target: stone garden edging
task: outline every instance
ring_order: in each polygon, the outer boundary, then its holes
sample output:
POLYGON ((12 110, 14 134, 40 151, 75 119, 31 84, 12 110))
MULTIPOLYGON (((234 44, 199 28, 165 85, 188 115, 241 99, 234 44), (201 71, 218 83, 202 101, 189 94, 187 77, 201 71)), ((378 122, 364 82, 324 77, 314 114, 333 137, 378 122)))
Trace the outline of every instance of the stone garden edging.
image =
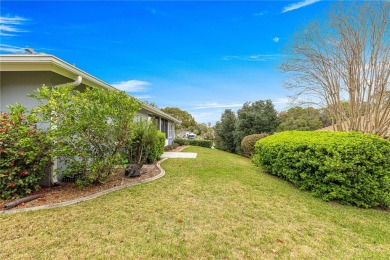
POLYGON ((110 193, 116 191, 129 187, 141 184, 150 182, 158 179, 164 176, 165 175, 165 171, 161 166, 160 164, 164 161, 168 159, 169 158, 165 158, 159 161, 158 161, 156 165, 160 171, 161 172, 157 175, 148 179, 146 179, 132 183, 125 184, 120 186, 113 187, 109 189, 102 191, 98 192, 94 194, 79 198, 71 200, 53 204, 39 206, 27 208, 23 208, 6 210, 2 210, 0 211, 0 215, 4 215, 17 213, 22 212, 33 211, 43 209, 47 209, 65 206, 76 204, 81 202, 88 201, 93 199, 110 193))

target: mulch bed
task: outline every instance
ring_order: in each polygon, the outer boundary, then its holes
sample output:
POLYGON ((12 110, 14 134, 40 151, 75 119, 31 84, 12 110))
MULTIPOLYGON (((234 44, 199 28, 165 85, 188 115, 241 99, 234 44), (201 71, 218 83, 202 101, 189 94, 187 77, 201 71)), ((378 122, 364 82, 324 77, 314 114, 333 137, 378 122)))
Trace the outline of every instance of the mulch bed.
MULTIPOLYGON (((160 172, 159 168, 157 167, 156 164, 144 165, 141 170, 142 175, 138 177, 132 178, 126 178, 124 175, 124 167, 115 171, 114 175, 110 176, 104 183, 100 183, 81 188, 76 187, 75 183, 70 182, 64 183, 59 186, 44 187, 41 191, 36 193, 44 193, 44 196, 37 199, 29 202, 23 203, 12 209, 23 208, 28 208, 37 206, 48 205, 54 204, 88 196, 111 188, 128 184, 134 183, 157 176, 160 172)), ((0 199, 0 211, 4 209, 4 205, 14 200, 6 200, 0 199)), ((170 151, 171 152, 178 152, 189 146, 180 146, 170 151)))
MULTIPOLYGON (((81 188, 76 187, 75 183, 63 183, 59 186, 44 187, 39 193, 44 193, 44 196, 37 199, 29 202, 23 203, 12 209, 21 208, 26 208, 38 206, 47 205, 63 202, 83 197, 97 193, 114 187, 137 182, 154 177, 160 173, 160 171, 156 164, 149 165, 144 165, 141 170, 142 175, 138 177, 130 178, 126 178, 124 175, 124 168, 116 170, 114 174, 107 179, 104 183, 100 183, 81 188)), ((4 200, 0 199, 0 210, 4 210, 4 205, 14 200, 4 200)))

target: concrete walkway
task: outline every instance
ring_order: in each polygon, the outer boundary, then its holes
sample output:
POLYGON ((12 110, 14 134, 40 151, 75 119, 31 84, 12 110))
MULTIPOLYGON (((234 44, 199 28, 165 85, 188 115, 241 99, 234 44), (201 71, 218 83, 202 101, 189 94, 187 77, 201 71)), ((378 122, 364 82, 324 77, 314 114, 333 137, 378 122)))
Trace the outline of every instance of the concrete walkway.
POLYGON ((195 158, 197 157, 197 153, 183 152, 164 152, 161 157, 162 158, 195 158))

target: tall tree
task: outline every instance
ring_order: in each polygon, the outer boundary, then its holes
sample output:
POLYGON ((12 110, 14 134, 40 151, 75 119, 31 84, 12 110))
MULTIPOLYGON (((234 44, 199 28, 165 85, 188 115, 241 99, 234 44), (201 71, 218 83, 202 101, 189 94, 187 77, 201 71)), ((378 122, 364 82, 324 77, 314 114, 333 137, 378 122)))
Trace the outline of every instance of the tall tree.
POLYGON ((262 133, 266 133, 270 134, 275 132, 279 122, 277 117, 277 113, 271 100, 260 100, 255 102, 246 102, 243 106, 237 113, 237 123, 235 133, 235 140, 237 149, 240 149, 242 139, 248 135, 262 133))
POLYGON ((204 123, 198 123, 197 125, 198 135, 201 135, 202 137, 207 133, 208 129, 207 125, 204 123))
POLYGON ((316 130, 322 128, 322 122, 320 118, 319 110, 311 107, 306 108, 298 107, 293 107, 287 110, 289 111, 282 112, 278 115, 280 122, 280 124, 277 129, 278 131, 295 130, 300 130, 305 131, 316 130))
POLYGON ((328 109, 326 108, 320 108, 318 109, 319 113, 319 117, 322 123, 322 128, 327 127, 332 125, 332 121, 329 115, 328 109))
POLYGON ((231 152, 235 152, 236 148, 234 137, 235 127, 237 119, 235 113, 230 109, 226 109, 223 113, 221 117, 221 120, 216 123, 215 128, 215 144, 216 148, 231 152))
POLYGON ((298 99, 319 103, 328 108, 329 114, 336 126, 337 130, 344 131, 353 130, 385 136, 390 123, 390 97, 386 94, 390 89, 390 48, 389 19, 390 3, 386 1, 362 1, 362 2, 338 4, 329 14, 326 22, 313 22, 296 35, 292 45, 287 51, 286 60, 281 68, 291 76, 290 81, 286 82, 286 86, 295 90, 298 99), (347 108, 344 101, 348 102, 347 108))
POLYGON ((180 124, 176 124, 176 127, 180 129, 188 129, 191 127, 196 128, 197 126, 197 124, 195 120, 191 114, 186 111, 179 109, 181 108, 173 107, 167 107, 160 109, 164 112, 180 120, 181 122, 180 124))

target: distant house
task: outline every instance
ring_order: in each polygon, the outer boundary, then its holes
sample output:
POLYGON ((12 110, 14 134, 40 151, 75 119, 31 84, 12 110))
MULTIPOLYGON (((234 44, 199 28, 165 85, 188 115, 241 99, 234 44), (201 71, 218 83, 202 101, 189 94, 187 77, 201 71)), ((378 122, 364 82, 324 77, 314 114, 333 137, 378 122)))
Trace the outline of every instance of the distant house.
POLYGON ((177 136, 181 138, 195 139, 196 138, 196 134, 193 133, 189 131, 182 131, 178 133, 177 136))
MULTIPOLYGON (((27 96, 27 94, 32 93, 44 84, 47 86, 54 86, 70 84, 80 89, 90 86, 106 89, 116 89, 116 88, 52 55, 41 53, 36 53, 32 54, 6 54, 0 55, 0 111, 7 111, 7 105, 12 105, 17 102, 29 108, 35 108, 38 104, 36 100, 27 96)), ((138 111, 138 117, 155 121, 160 131, 166 134, 166 145, 173 143, 175 136, 175 123, 181 123, 177 119, 150 105, 143 103, 140 111, 138 111)))

